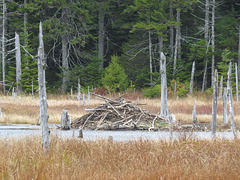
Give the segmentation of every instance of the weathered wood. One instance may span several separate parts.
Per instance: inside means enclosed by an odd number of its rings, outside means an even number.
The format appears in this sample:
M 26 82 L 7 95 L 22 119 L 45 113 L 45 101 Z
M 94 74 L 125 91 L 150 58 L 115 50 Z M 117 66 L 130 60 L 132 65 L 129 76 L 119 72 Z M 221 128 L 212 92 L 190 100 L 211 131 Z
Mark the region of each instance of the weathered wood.
M 230 118 L 231 128 L 234 135 L 235 137 L 236 135 L 235 127 L 234 114 L 233 100 L 232 91 L 231 77 L 232 69 L 232 65 L 230 61 L 229 65 L 229 69 L 228 74 L 229 82 L 228 95 L 230 103 L 229 106 L 229 110 Z
M 161 54 L 161 69 L 162 67 L 161 72 L 161 116 L 166 118 L 167 114 L 167 87 L 166 66 L 166 58 L 164 54 L 162 52 Z
M 45 66 L 46 68 L 44 57 L 44 48 L 43 39 L 42 28 L 42 24 L 40 21 L 39 30 L 39 39 L 38 58 L 38 77 L 39 91 L 40 109 L 40 118 L 42 133 L 42 145 L 44 152 L 48 151 L 50 142 L 49 141 L 49 135 L 48 120 L 48 116 L 47 107 L 48 109 L 47 100 L 46 90 L 45 75 Z
M 223 93 L 223 76 L 221 76 L 221 78 L 219 90 L 219 99 L 220 99 L 224 96 L 222 95 Z
M 237 103 L 239 101 L 238 92 L 239 94 L 238 89 L 238 70 L 237 63 L 235 63 L 235 68 L 236 82 L 236 97 Z
M 12 97 L 15 99 L 16 98 L 15 89 L 13 86 L 12 93 Z
M 224 124 L 227 124 L 228 123 L 228 119 L 227 106 L 227 89 L 225 86 L 224 90 L 223 99 L 223 120 Z
M 170 137 L 170 141 L 173 141 L 173 130 L 172 123 L 172 119 L 169 109 L 167 113 L 168 113 L 168 115 L 169 127 Z
M 195 64 L 195 60 L 192 65 L 192 71 L 191 75 L 190 88 L 190 94 L 192 97 L 193 89 L 193 82 L 194 78 Z
M 216 136 L 217 119 L 217 82 L 218 84 L 217 79 L 217 70 L 215 70 L 214 82 L 213 91 L 213 96 L 212 111 L 212 135 L 214 139 Z
M 61 115 L 61 129 L 64 130 L 69 130 L 70 129 L 71 121 L 71 117 L 69 113 L 68 114 L 68 110 L 63 110 L 62 114 Z
M 196 115 L 196 101 L 194 99 L 194 108 L 192 113 L 193 119 L 193 124 L 196 124 L 197 120 Z
M 2 111 L 0 107 L 0 118 L 2 118 Z
M 15 35 L 15 46 L 16 54 L 15 52 L 16 58 L 16 92 L 18 96 L 20 95 L 22 90 L 21 83 L 21 74 L 22 76 L 21 67 L 21 58 L 20 43 L 19 36 L 16 32 Z
M 78 91 L 77 100 L 80 101 L 81 97 L 81 90 L 80 79 L 78 79 Z
M 83 101 L 83 105 L 85 106 L 86 105 L 85 94 L 83 93 L 82 97 Z
M 204 92 L 206 88 L 207 80 L 206 81 L 207 77 L 207 61 L 205 61 L 205 64 L 203 77 L 202 90 L 202 92 Z
M 83 138 L 83 132 L 82 128 L 79 128 L 79 134 L 78 138 Z

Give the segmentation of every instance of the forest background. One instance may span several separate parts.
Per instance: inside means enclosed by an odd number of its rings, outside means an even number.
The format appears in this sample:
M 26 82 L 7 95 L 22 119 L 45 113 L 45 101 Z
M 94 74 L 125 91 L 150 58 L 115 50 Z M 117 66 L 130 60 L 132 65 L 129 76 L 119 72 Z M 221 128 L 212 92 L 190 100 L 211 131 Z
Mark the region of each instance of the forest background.
M 218 69 L 219 75 L 223 75 L 224 82 L 227 81 L 228 62 L 237 63 L 240 67 L 240 4 L 238 0 L 137 0 L 26 0 L 13 0 L 9 1 L 1 0 L 1 52 L 2 59 L 0 68 L 1 76 L 0 80 L 6 83 L 6 91 L 18 84 L 24 93 L 32 92 L 32 84 L 35 92 L 38 88 L 37 75 L 37 64 L 36 57 L 38 45 L 38 29 L 40 20 L 43 26 L 43 34 L 47 66 L 46 71 L 47 90 L 53 93 L 62 91 L 67 92 L 72 88 L 76 90 L 79 78 L 83 89 L 90 87 L 103 87 L 110 92 L 128 90 L 144 90 L 147 96 L 154 97 L 160 94 L 161 69 L 160 59 L 161 51 L 167 56 L 167 81 L 170 92 L 176 90 L 179 96 L 184 96 L 189 90 L 192 65 L 195 60 L 194 89 L 204 91 L 211 87 L 215 69 Z M 15 47 L 12 41 L 15 37 L 15 32 L 19 34 L 21 47 L 21 80 L 16 84 L 16 72 Z

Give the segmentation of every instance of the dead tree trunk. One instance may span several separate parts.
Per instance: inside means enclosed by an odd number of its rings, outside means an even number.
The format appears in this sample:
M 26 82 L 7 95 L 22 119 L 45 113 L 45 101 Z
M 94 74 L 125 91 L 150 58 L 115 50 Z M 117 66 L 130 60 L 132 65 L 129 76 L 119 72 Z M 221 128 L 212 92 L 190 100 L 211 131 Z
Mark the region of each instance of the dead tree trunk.
M 228 83 L 229 87 L 228 90 L 229 102 L 230 100 L 229 108 L 230 120 L 232 132 L 233 132 L 234 136 L 236 135 L 235 129 L 234 114 L 233 101 L 232 90 L 231 77 L 232 69 L 232 65 L 230 61 L 229 65 L 228 78 L 229 85 Z
M 180 29 L 180 25 L 177 25 L 176 30 L 175 46 L 174 57 L 173 73 L 173 76 L 175 76 L 176 70 L 177 58 L 178 58 L 180 43 L 181 38 Z M 177 10 L 177 17 L 176 19 L 179 24 L 180 22 L 180 10 Z
M 69 130 L 70 129 L 71 121 L 71 117 L 69 113 L 68 114 L 68 110 L 63 110 L 62 114 L 61 115 L 61 129 L 64 130 Z
M 152 80 L 152 71 L 153 73 L 152 66 L 152 45 L 151 34 L 151 30 L 148 31 L 149 37 L 149 59 L 150 73 L 150 80 L 152 83 L 153 78 Z
M 224 90 L 223 99 L 223 120 L 224 124 L 227 124 L 228 123 L 228 119 L 227 106 L 227 89 L 225 86 Z
M 77 100 L 80 101 L 81 97 L 81 90 L 80 79 L 78 79 L 78 91 Z
M 16 91 L 17 95 L 20 95 L 22 90 L 21 83 L 20 85 L 21 81 L 21 58 L 20 43 L 19 36 L 16 32 L 15 34 L 15 41 L 16 57 Z
M 6 56 L 6 51 L 5 42 L 6 22 L 6 5 L 5 0 L 2 0 L 3 7 L 2 16 L 2 82 L 3 80 L 2 85 L 3 90 L 4 94 L 6 90 L 5 83 L 5 66 L 6 60 L 5 62 Z
M 238 34 L 239 32 L 239 37 L 238 42 L 239 40 L 238 47 L 238 71 L 239 71 L 240 71 L 240 26 L 239 24 Z M 240 72 L 239 72 L 237 73 L 240 73 Z
M 68 74 L 69 65 L 68 60 L 68 42 L 67 35 L 65 32 L 62 36 L 62 67 L 63 73 L 62 86 L 62 90 L 65 92 L 67 90 L 68 84 L 69 79 Z M 62 11 L 63 21 L 63 25 L 66 25 L 67 21 L 67 9 L 65 8 L 64 7 Z
M 212 38 L 211 42 L 212 50 L 212 65 L 211 70 L 212 70 L 211 74 L 212 72 L 211 77 L 211 85 L 213 86 L 214 73 L 215 65 L 215 0 L 212 0 L 212 28 L 211 26 L 212 30 Z
M 238 70 L 237 63 L 235 63 L 235 68 L 236 82 L 236 97 L 237 103 L 239 101 L 238 92 Z
M 217 70 L 215 70 L 214 80 L 213 93 L 213 97 L 212 112 L 212 135 L 214 139 L 216 135 L 217 117 L 217 82 L 218 84 L 217 79 Z
M 190 88 L 190 94 L 192 97 L 193 89 L 193 82 L 194 78 L 195 64 L 195 60 L 192 65 L 192 71 L 191 75 Z
M 223 98 L 222 97 L 223 91 L 223 76 L 221 76 L 221 78 L 219 90 L 219 99 Z
M 45 67 L 46 67 L 44 59 L 44 48 L 43 39 L 42 28 L 42 24 L 40 21 L 39 30 L 39 39 L 38 58 L 38 76 L 39 90 L 40 108 L 40 118 L 42 133 L 42 146 L 44 151 L 46 152 L 49 148 L 49 135 L 48 120 L 48 116 L 47 107 L 48 109 L 47 100 L 46 90 L 45 77 Z
M 166 58 L 164 54 L 162 52 L 161 54 L 161 68 L 162 66 L 161 73 L 161 116 L 166 118 L 167 114 L 167 86 L 166 69 Z
M 204 73 L 203 78 L 202 88 L 202 92 L 204 92 L 206 88 L 207 82 L 207 61 L 205 61 Z
M 104 56 L 104 48 L 105 32 L 105 26 L 104 28 L 105 23 L 104 21 L 105 15 L 105 11 L 103 7 L 103 4 L 101 3 L 100 2 L 99 7 L 98 22 L 99 26 L 98 35 L 98 56 L 101 60 L 101 62 L 99 66 L 99 70 L 102 70 L 103 68 L 104 58 L 103 60 Z
M 192 113 L 193 119 L 193 124 L 196 124 L 197 120 L 196 115 L 196 101 L 194 99 L 194 108 Z

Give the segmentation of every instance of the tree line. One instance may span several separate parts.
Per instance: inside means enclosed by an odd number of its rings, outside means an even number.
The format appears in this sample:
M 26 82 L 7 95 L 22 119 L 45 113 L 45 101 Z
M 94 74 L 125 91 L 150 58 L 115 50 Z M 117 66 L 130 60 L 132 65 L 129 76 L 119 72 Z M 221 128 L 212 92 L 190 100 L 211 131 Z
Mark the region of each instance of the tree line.
M 183 92 L 190 83 L 192 65 L 195 61 L 194 88 L 204 91 L 213 85 L 215 68 L 223 77 L 223 81 L 227 82 L 227 71 L 229 62 L 240 64 L 240 3 L 236 0 L 103 0 L 26 0 L 22 1 L 16 0 L 1 0 L 1 25 L 0 29 L 1 39 L 1 75 L 0 79 L 7 89 L 18 85 L 23 92 L 30 92 L 38 89 L 37 76 L 37 63 L 36 58 L 38 46 L 38 27 L 41 20 L 43 28 L 43 36 L 46 66 L 46 76 L 47 90 L 53 92 L 60 90 L 67 93 L 73 86 L 77 90 L 77 83 L 79 78 L 83 87 L 92 87 L 103 86 L 109 91 L 120 91 L 130 88 L 138 89 L 158 87 L 161 81 L 161 53 L 166 54 L 166 68 L 167 84 L 174 89 L 184 88 Z M 17 39 L 15 33 L 19 34 L 21 57 L 21 79 L 16 81 L 16 46 L 13 41 Z

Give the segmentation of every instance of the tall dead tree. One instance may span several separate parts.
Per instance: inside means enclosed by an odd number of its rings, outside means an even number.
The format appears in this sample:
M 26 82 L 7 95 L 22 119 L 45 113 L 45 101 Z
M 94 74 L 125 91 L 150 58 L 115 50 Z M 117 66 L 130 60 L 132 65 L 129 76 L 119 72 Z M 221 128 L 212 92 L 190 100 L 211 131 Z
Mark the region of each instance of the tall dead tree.
M 45 79 L 45 70 L 46 66 L 44 58 L 44 48 L 43 39 L 42 28 L 42 24 L 40 21 L 39 30 L 39 39 L 38 58 L 38 78 L 39 90 L 40 108 L 40 118 L 42 134 L 42 146 L 44 151 L 46 152 L 49 148 L 49 137 L 48 118 L 48 114 L 47 110 L 48 106 L 47 103 L 46 86 Z
M 161 62 L 160 60 L 161 64 L 161 116 L 166 118 L 167 116 L 167 85 L 166 68 L 166 58 L 164 54 L 162 52 L 161 54 Z
M 180 49 L 181 44 L 180 46 L 181 35 L 180 30 L 180 24 L 179 26 L 180 22 L 180 11 L 181 10 L 177 9 L 177 15 L 176 19 L 177 23 L 179 23 L 176 27 L 176 34 L 175 43 L 174 58 L 173 73 L 174 77 L 175 76 L 176 70 L 176 66 L 179 53 Z
M 239 40 L 238 45 L 238 71 L 239 71 L 240 71 L 240 26 L 239 24 L 238 31 L 239 37 L 238 42 Z M 237 73 L 240 73 L 240 72 L 239 72 Z M 239 75 L 239 77 L 240 77 L 240 76 Z
M 5 80 L 5 72 L 6 56 L 6 44 L 5 46 L 6 38 L 5 40 L 6 36 L 5 38 L 6 28 L 6 4 L 5 0 L 2 0 L 3 9 L 2 14 L 2 82 L 3 80 L 2 84 L 3 92 L 5 93 L 6 90 L 5 83 L 6 85 Z
M 237 63 L 235 63 L 235 72 L 236 86 L 236 97 L 237 103 L 239 101 L 238 92 L 239 94 L 238 89 L 238 70 Z
M 192 71 L 191 75 L 190 88 L 190 94 L 192 97 L 193 89 L 193 82 L 194 78 L 195 64 L 195 60 L 192 65 Z
M 212 20 L 211 24 L 212 36 L 211 40 L 212 56 L 212 61 L 211 72 L 212 70 L 211 75 L 211 85 L 213 86 L 214 75 L 215 63 L 215 3 L 216 5 L 215 0 L 212 0 Z
M 21 83 L 20 85 L 21 81 L 21 58 L 20 43 L 19 36 L 16 32 L 15 35 L 15 48 L 16 52 L 15 50 L 16 56 L 16 91 L 17 95 L 21 95 L 20 94 L 22 90 Z
M 62 35 L 62 65 L 63 75 L 62 86 L 62 90 L 65 92 L 67 90 L 69 78 L 68 75 L 69 64 L 68 59 L 68 43 L 67 32 Z M 67 23 L 67 8 L 63 8 L 62 11 L 62 22 L 64 28 Z
M 223 96 L 223 120 L 224 124 L 227 124 L 228 123 L 228 119 L 227 106 L 227 99 L 228 101 L 227 96 L 227 89 L 225 86 Z
M 148 31 L 149 37 L 149 59 L 150 73 L 150 80 L 152 83 L 153 78 L 152 80 L 152 71 L 153 73 L 152 66 L 152 45 L 151 34 L 151 30 Z
M 194 99 L 194 108 L 192 113 L 193 119 L 193 124 L 196 124 L 197 120 L 196 115 L 196 101 Z
M 217 70 L 215 70 L 214 81 L 213 92 L 213 96 L 212 111 L 212 135 L 214 139 L 216 135 L 217 117 L 217 89 L 218 91 L 217 86 L 218 86 L 217 83 L 218 85 L 217 78 Z
M 228 87 L 229 85 L 228 90 L 228 95 L 230 103 L 229 106 L 229 110 L 230 118 L 231 128 L 234 135 L 235 136 L 236 134 L 235 129 L 234 114 L 233 100 L 232 91 L 231 75 L 232 71 L 232 65 L 230 61 L 229 65 L 228 76 L 228 84 L 229 82 Z
M 98 37 L 98 56 L 101 60 L 101 62 L 99 66 L 99 69 L 102 70 L 103 68 L 104 58 L 103 60 L 104 56 L 104 49 L 105 33 L 105 20 L 104 22 L 105 15 L 105 11 L 104 7 L 103 2 L 101 3 L 100 1 L 99 6 L 98 23 L 99 24 Z
M 174 42 L 174 32 L 173 25 L 170 25 L 170 32 L 169 30 L 170 34 L 170 40 L 169 38 L 170 44 L 170 59 L 172 62 L 173 58 L 173 54 L 174 46 L 173 48 L 174 44 L 173 46 Z M 169 18 L 171 19 L 169 20 L 173 20 L 173 4 L 172 0 L 170 0 L 170 4 L 169 7 L 170 13 L 169 11 L 170 15 Z
M 222 98 L 223 90 L 223 76 L 221 76 L 220 84 L 219 91 L 219 98 L 221 99 Z

